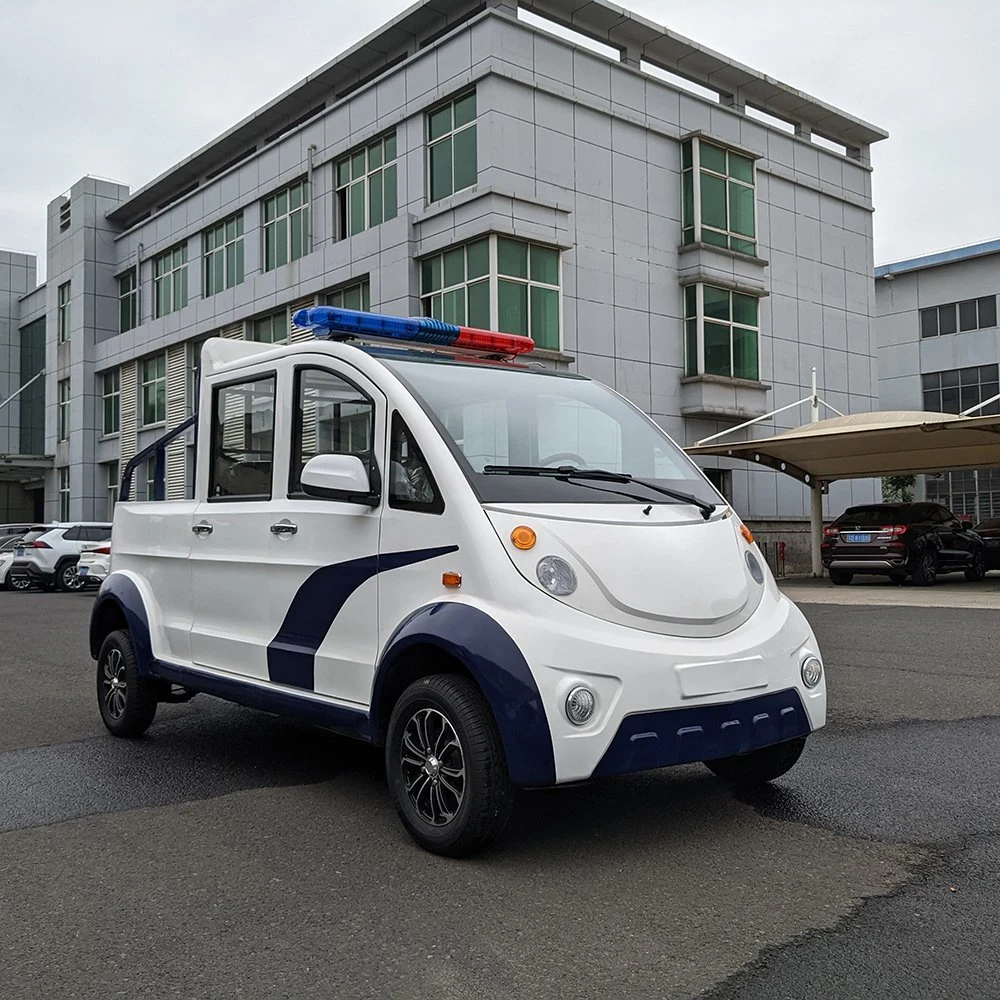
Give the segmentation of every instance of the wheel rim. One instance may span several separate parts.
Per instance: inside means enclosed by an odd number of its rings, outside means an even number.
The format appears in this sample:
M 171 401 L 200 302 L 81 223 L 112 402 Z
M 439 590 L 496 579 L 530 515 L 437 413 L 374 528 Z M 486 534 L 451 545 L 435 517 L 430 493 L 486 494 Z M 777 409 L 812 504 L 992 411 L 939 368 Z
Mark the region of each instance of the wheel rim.
M 931 581 L 935 579 L 936 575 L 936 565 L 934 557 L 931 553 L 927 553 L 924 557 L 924 565 L 923 570 L 925 578 Z
M 461 808 L 466 788 L 466 775 L 463 751 L 455 729 L 444 713 L 432 708 L 421 708 L 411 715 L 404 729 L 400 746 L 400 760 L 403 780 L 409 800 L 421 819 L 434 826 L 443 826 L 452 821 Z
M 9 586 L 15 590 L 26 590 L 30 585 L 30 580 L 24 577 L 14 577 L 9 580 Z
M 69 590 L 76 590 L 81 588 L 83 584 L 83 580 L 77 575 L 75 566 L 68 566 L 62 573 L 62 581 L 65 588 Z
M 127 689 L 124 657 L 119 649 L 111 649 L 103 662 L 102 697 L 105 709 L 108 715 L 112 720 L 117 721 L 123 716 L 126 707 Z

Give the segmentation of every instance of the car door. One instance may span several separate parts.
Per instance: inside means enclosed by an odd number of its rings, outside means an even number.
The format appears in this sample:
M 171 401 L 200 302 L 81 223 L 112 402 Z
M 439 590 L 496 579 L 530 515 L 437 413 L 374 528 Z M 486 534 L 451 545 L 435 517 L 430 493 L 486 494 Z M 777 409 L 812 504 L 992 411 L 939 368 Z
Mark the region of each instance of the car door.
M 961 523 L 957 517 L 949 510 L 939 505 L 934 512 L 934 524 L 941 543 L 941 562 L 949 566 L 965 567 L 971 559 L 971 545 L 964 535 Z
M 335 453 L 357 455 L 368 471 L 373 494 L 382 495 L 386 413 L 386 398 L 376 385 L 350 364 L 323 355 L 299 356 L 291 366 L 289 392 L 282 391 L 282 415 L 288 435 L 287 461 L 270 507 L 268 585 L 270 634 L 267 652 L 267 676 L 274 683 L 327 696 L 360 707 L 368 704 L 377 649 L 378 630 L 377 607 L 381 502 L 360 503 L 307 497 L 301 487 L 301 469 L 314 455 Z
M 252 366 L 231 380 L 211 386 L 208 417 L 202 421 L 202 445 L 209 453 L 200 456 L 196 500 L 190 519 L 191 541 L 191 583 L 190 656 L 195 665 L 261 681 L 268 679 L 267 648 L 272 637 L 271 610 L 271 526 L 276 520 L 272 503 L 275 475 L 275 444 L 281 431 L 278 413 L 278 364 Z

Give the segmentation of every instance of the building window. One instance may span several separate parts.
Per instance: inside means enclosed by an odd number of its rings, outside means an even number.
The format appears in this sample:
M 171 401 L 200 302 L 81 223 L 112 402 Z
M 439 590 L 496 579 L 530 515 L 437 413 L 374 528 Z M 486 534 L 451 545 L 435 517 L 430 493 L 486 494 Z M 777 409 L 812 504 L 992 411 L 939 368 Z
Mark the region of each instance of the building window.
M 19 411 L 19 428 L 18 443 L 21 454 L 40 455 L 45 453 L 45 402 L 46 388 L 44 378 L 38 377 L 45 366 L 46 338 L 46 320 L 43 316 L 20 329 L 20 387 L 17 404 Z
M 370 311 L 370 284 L 368 280 L 352 284 L 328 293 L 325 297 L 325 305 L 337 308 L 365 311 Z
M 102 390 L 103 410 L 102 433 L 106 435 L 118 434 L 120 427 L 120 370 L 116 368 L 102 374 Z
M 240 213 L 218 224 L 203 234 L 204 248 L 203 273 L 204 277 L 204 296 L 208 297 L 224 289 L 230 288 L 244 281 L 243 213 Z
M 921 337 L 926 338 L 981 329 L 997 327 L 997 318 L 996 295 L 991 295 L 974 299 L 927 308 L 920 310 Z
M 106 515 L 108 520 L 112 520 L 115 506 L 117 502 L 120 488 L 119 465 L 118 461 L 112 461 L 106 465 L 107 497 L 107 511 Z
M 70 434 L 70 379 L 65 379 L 58 382 L 58 417 L 57 421 L 58 441 L 67 441 Z
M 308 190 L 306 181 L 302 180 L 266 198 L 263 203 L 264 239 L 264 270 L 268 271 L 304 256 L 307 250 L 308 228 Z
M 685 373 L 689 376 L 708 374 L 757 381 L 759 377 L 759 300 L 755 297 L 704 284 L 686 286 L 684 292 L 685 314 Z
M 66 231 L 71 226 L 71 199 L 67 198 L 60 206 L 59 217 L 59 226 L 60 232 Z
M 63 343 L 68 341 L 70 337 L 71 311 L 71 283 L 67 282 L 57 287 L 57 308 L 58 342 Z
M 476 94 L 474 90 L 427 114 L 429 172 L 429 200 L 433 202 L 476 184 L 478 169 L 477 161 Z
M 119 305 L 119 332 L 124 333 L 136 327 L 138 323 L 138 299 L 136 269 L 134 268 L 117 277 Z
M 65 522 L 69 520 L 70 516 L 70 469 L 62 466 L 59 470 L 59 520 Z
M 141 370 L 141 409 L 143 427 L 165 422 L 166 416 L 166 354 L 162 353 L 143 360 Z
M 943 505 L 957 515 L 972 517 L 975 524 L 987 518 L 1000 518 L 1000 469 L 978 469 L 928 475 L 925 480 L 927 500 Z
M 755 162 L 749 157 L 695 137 L 682 143 L 682 236 L 684 245 L 700 241 L 750 255 L 756 255 L 755 204 Z
M 959 414 L 970 409 L 1000 393 L 1000 366 L 995 364 L 922 374 L 923 408 L 929 411 Z M 977 411 L 975 415 L 994 415 L 1000 413 L 1000 402 L 994 402 Z
M 492 235 L 421 260 L 421 301 L 423 314 L 452 323 L 530 336 L 539 348 L 558 350 L 561 344 L 560 260 L 558 249 Z
M 186 306 L 188 301 L 187 258 L 187 244 L 181 244 L 154 258 L 154 273 L 155 317 L 159 318 Z
M 264 344 L 286 343 L 289 335 L 287 311 L 283 310 L 267 316 L 254 320 L 251 329 L 251 340 Z
M 338 160 L 335 166 L 339 236 L 342 240 L 395 217 L 397 212 L 397 188 L 396 137 L 394 133 Z

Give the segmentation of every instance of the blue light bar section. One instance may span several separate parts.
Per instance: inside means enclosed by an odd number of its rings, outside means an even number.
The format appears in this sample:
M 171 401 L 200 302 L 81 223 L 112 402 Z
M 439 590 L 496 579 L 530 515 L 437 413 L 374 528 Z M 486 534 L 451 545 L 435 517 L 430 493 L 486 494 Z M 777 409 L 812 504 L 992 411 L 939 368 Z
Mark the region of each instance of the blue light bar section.
M 292 321 L 296 326 L 312 329 L 315 335 L 320 336 L 331 333 L 340 333 L 449 346 L 453 345 L 461 333 L 460 327 L 431 318 L 403 318 L 332 307 L 319 307 L 299 310 L 292 316 Z

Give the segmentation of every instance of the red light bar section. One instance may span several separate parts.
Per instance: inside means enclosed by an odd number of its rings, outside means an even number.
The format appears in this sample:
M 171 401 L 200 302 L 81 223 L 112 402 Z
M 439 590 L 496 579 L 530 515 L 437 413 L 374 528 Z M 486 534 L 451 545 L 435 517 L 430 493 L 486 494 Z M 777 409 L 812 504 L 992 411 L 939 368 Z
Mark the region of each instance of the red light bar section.
M 450 346 L 454 347 L 508 355 L 517 355 L 533 351 L 535 347 L 534 341 L 528 337 L 512 334 L 506 334 L 465 327 L 459 327 L 459 332 L 457 337 Z

